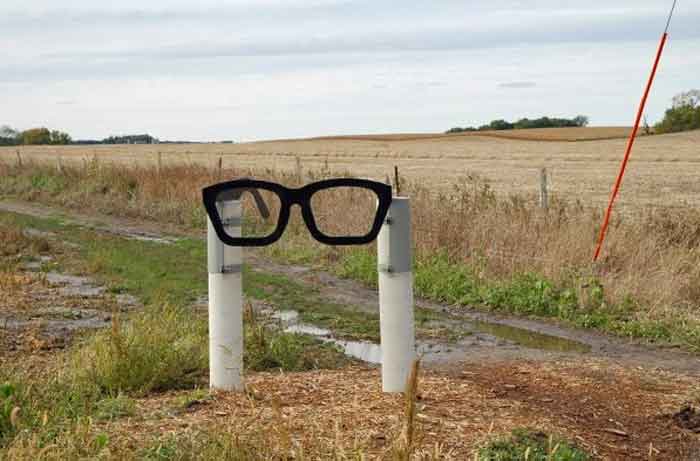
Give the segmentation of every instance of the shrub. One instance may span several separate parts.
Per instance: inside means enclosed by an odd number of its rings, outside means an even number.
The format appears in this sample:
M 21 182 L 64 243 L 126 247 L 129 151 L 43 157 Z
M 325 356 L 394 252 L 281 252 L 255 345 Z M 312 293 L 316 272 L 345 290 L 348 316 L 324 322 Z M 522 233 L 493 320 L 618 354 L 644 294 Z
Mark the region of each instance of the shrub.
M 131 317 L 129 321 L 122 324 L 118 316 L 113 317 L 111 329 L 97 333 L 82 347 L 77 350 L 74 357 L 77 379 L 92 383 L 105 395 L 116 396 L 123 392 L 142 394 L 154 391 L 192 386 L 207 367 L 207 342 L 206 325 L 183 308 L 167 304 L 161 305 L 153 304 Z
M 656 125 L 655 129 L 657 133 L 668 133 L 700 129 L 700 90 L 692 90 L 676 95 L 673 99 L 673 103 L 672 107 L 666 110 L 663 120 Z

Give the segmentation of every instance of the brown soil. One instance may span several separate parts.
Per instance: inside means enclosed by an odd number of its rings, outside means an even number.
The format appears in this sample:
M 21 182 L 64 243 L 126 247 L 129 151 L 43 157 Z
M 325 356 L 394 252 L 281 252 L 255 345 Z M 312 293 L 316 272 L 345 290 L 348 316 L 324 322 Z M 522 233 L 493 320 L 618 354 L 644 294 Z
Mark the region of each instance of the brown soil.
M 630 370 L 596 361 L 544 363 L 532 362 L 503 362 L 479 366 L 457 367 L 448 373 L 429 371 L 420 374 L 417 422 L 419 452 L 439 445 L 447 459 L 471 459 L 474 449 L 487 440 L 521 427 L 530 427 L 567 438 L 602 459 L 619 460 L 693 460 L 700 452 L 700 436 L 680 428 L 674 422 L 672 414 L 689 398 L 695 384 L 693 378 Z M 172 409 L 174 393 L 139 400 L 140 414 L 153 415 L 140 422 L 120 422 L 111 430 L 137 438 L 155 434 L 202 428 L 209 424 L 245 435 L 252 426 L 288 433 L 293 446 L 304 447 L 319 439 L 334 440 L 337 447 L 349 448 L 357 444 L 376 455 L 386 450 L 400 428 L 403 403 L 401 396 L 381 393 L 379 370 L 360 366 L 341 370 L 285 374 L 258 373 L 247 376 L 247 394 L 218 394 L 213 401 L 198 402 L 174 416 Z
M 697 409 L 689 405 L 684 407 L 680 411 L 673 415 L 673 418 L 676 424 L 680 427 L 691 431 L 695 433 L 700 433 L 700 413 Z

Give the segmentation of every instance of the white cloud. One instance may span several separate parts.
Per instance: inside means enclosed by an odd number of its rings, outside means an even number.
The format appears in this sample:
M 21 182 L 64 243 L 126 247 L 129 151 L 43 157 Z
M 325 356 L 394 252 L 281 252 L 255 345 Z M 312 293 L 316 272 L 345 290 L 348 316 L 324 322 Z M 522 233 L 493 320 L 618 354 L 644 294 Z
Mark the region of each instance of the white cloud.
M 3 102 L 2 121 L 22 127 L 40 123 L 71 130 L 75 137 L 98 137 L 118 131 L 148 131 L 162 138 L 254 138 L 322 134 L 330 132 L 441 130 L 457 124 L 477 124 L 494 118 L 585 113 L 598 124 L 629 124 L 628 112 L 638 98 L 670 3 L 646 0 L 572 2 L 551 0 L 530 2 L 498 0 L 473 4 L 452 0 L 438 2 L 340 1 L 302 1 L 254 0 L 227 2 L 156 1 L 148 2 L 129 0 L 104 4 L 87 1 L 60 2 L 3 0 L 0 4 L 0 36 L 4 58 L 0 66 L 0 98 Z M 700 41 L 700 5 L 681 3 L 672 27 L 671 39 L 650 104 L 650 119 L 658 118 L 672 94 L 696 85 L 692 69 L 700 68 L 696 50 Z

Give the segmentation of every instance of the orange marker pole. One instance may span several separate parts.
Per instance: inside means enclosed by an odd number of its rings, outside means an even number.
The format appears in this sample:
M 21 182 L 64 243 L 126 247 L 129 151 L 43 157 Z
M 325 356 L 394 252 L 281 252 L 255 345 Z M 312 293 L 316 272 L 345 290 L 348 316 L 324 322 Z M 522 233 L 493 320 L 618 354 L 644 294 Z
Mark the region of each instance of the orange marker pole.
M 594 263 L 598 259 L 608 227 L 613 205 L 618 194 L 626 168 L 638 130 L 640 122 L 653 81 L 655 77 L 658 66 L 668 35 L 665 30 L 661 38 L 652 70 L 650 75 L 640 104 L 638 109 L 634 126 L 627 143 L 625 154 L 611 195 L 599 236 L 593 259 Z

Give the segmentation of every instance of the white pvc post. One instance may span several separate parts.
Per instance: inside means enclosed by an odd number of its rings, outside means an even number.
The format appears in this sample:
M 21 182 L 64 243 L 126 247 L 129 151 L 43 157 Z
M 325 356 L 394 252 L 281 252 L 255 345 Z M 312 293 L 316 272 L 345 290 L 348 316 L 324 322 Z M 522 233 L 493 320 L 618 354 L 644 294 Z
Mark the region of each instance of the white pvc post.
M 415 355 L 413 284 L 411 244 L 410 202 L 407 197 L 394 197 L 385 221 L 378 236 L 378 271 L 380 314 L 380 329 L 382 360 L 382 386 L 384 392 L 404 392 Z
M 208 221 L 209 306 L 209 351 L 210 385 L 212 389 L 231 391 L 242 391 L 243 351 L 242 281 L 242 249 L 238 247 L 230 247 L 222 243 L 217 236 L 210 221 Z M 242 210 L 240 201 L 231 200 L 219 203 L 219 210 L 228 234 L 235 237 L 241 235 L 241 220 Z

